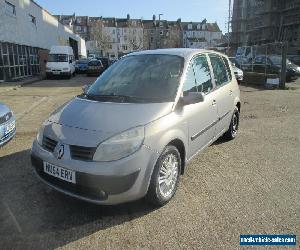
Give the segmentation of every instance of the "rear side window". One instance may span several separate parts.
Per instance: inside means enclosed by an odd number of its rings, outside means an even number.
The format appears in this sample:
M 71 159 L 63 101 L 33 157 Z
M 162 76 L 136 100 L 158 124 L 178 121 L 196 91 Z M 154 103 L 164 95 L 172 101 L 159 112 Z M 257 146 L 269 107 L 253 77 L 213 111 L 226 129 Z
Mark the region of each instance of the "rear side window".
M 197 92 L 196 81 L 192 63 L 190 63 L 186 77 L 183 87 L 183 95 L 187 97 L 190 92 Z
M 198 91 L 201 92 L 207 93 L 211 91 L 213 87 L 211 77 L 210 70 L 206 55 L 202 55 L 197 57 L 196 57 L 194 61 L 194 68 L 197 85 Z
M 215 78 L 216 84 L 218 86 L 220 86 L 228 82 L 228 77 L 226 68 L 224 63 L 221 57 L 217 55 L 213 54 L 210 54 L 209 57 L 211 61 L 212 66 Z
M 223 60 L 225 64 L 227 71 L 227 75 L 228 73 L 229 80 L 232 80 L 231 70 L 229 64 L 228 60 L 224 57 L 222 57 Z

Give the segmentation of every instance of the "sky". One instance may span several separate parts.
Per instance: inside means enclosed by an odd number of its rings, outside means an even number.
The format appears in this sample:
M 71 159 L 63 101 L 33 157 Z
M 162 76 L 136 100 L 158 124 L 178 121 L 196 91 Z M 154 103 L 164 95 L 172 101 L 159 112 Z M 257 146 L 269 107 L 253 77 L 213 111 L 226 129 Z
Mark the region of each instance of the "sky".
M 52 14 L 72 14 L 88 16 L 97 16 L 110 17 L 125 18 L 129 13 L 131 18 L 135 18 L 152 19 L 153 13 L 158 17 L 159 14 L 163 14 L 162 19 L 174 21 L 180 18 L 184 21 L 192 21 L 199 22 L 206 18 L 208 22 L 217 22 L 221 30 L 225 33 L 225 29 L 228 16 L 228 0 L 104 0 L 34 0 Z

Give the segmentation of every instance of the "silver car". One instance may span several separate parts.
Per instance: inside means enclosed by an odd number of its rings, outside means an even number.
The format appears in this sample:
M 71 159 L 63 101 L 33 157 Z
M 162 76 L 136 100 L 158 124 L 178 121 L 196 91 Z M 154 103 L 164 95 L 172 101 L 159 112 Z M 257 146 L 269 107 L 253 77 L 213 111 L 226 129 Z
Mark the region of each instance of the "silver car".
M 7 143 L 15 136 L 16 132 L 16 122 L 15 117 L 13 113 L 9 108 L 9 107 L 2 103 L 0 103 L 0 147 Z
M 124 57 L 110 67 L 82 94 L 74 98 L 54 112 L 43 124 L 33 144 L 31 156 L 33 165 L 38 177 L 44 182 L 58 191 L 80 199 L 98 204 L 116 204 L 144 198 L 156 205 L 162 206 L 174 196 L 180 175 L 184 174 L 187 163 L 200 151 L 211 144 L 222 135 L 229 139 L 235 138 L 239 127 L 240 99 L 240 91 L 231 66 L 226 56 L 213 51 L 186 49 L 164 49 L 159 50 L 136 52 Z

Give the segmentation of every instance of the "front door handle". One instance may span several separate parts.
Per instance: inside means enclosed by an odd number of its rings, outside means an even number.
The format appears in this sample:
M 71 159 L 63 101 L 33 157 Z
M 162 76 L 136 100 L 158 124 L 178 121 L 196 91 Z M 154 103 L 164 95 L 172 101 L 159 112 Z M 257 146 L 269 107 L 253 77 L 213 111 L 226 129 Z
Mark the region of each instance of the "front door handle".
M 217 105 L 216 104 L 216 100 L 213 100 L 212 105 L 213 106 Z
M 231 96 L 233 93 L 233 91 L 231 89 L 229 93 Z

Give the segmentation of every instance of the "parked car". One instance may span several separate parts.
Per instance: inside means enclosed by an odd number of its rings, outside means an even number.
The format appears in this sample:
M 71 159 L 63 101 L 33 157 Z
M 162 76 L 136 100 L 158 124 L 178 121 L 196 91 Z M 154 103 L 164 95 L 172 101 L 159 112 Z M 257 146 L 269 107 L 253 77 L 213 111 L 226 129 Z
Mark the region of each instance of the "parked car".
M 158 50 L 137 52 L 124 57 L 110 67 L 82 94 L 74 98 L 60 108 L 44 122 L 33 144 L 31 154 L 32 164 L 39 178 L 55 189 L 73 197 L 98 204 L 116 204 L 136 200 L 143 197 L 157 206 L 165 205 L 175 194 L 180 176 L 184 173 L 187 163 L 199 152 L 211 144 L 223 135 L 229 139 L 234 139 L 238 133 L 241 103 L 239 88 L 227 57 L 219 52 L 189 49 L 164 49 Z
M 81 59 L 75 62 L 77 63 L 75 65 L 76 73 L 86 73 L 88 68 L 88 64 L 89 60 L 87 59 Z
M 293 63 L 299 67 L 300 67 L 300 55 L 288 55 L 288 59 Z
M 15 136 L 16 130 L 16 121 L 15 117 L 13 113 L 9 108 L 9 107 L 2 103 L 0 103 L 0 146 L 2 146 L 7 143 Z
M 104 71 L 104 67 L 101 61 L 96 59 L 92 60 L 91 59 L 88 63 L 87 76 L 98 76 Z
M 253 65 L 253 69 L 255 72 L 271 74 L 280 74 L 282 66 L 282 57 L 279 55 L 267 55 L 269 56 L 263 55 L 258 55 L 254 60 Z M 296 65 L 291 62 L 291 61 L 287 60 L 286 65 L 286 81 L 290 81 L 295 78 L 297 78 L 298 73 L 297 70 L 298 70 Z
M 98 57 L 97 59 L 101 61 L 104 68 L 105 71 L 110 65 L 110 62 L 108 58 L 104 57 Z
M 237 80 L 238 84 L 242 84 L 241 83 L 243 80 L 243 75 L 244 75 L 242 70 L 236 66 L 237 61 L 236 61 L 234 57 L 229 57 L 229 59 L 231 63 L 231 65 L 233 69 L 235 76 Z
M 69 78 L 71 78 L 75 73 L 75 62 L 73 50 L 70 46 L 52 46 L 49 54 L 47 63 L 46 64 L 46 77 L 49 78 L 55 76 L 65 76 Z

